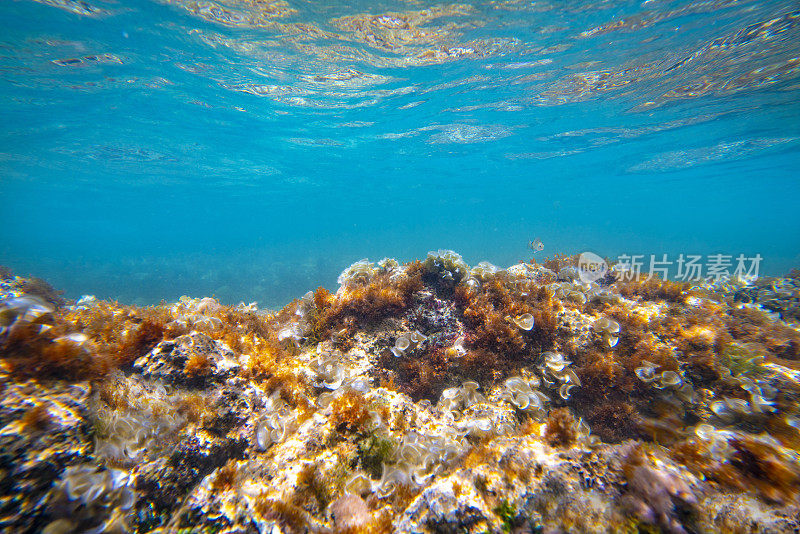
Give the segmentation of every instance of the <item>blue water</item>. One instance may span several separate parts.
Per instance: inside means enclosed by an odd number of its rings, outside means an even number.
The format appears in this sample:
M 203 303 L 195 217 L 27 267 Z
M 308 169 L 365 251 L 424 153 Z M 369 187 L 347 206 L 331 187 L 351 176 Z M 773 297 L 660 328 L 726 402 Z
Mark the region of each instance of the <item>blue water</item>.
M 253 301 L 276 307 L 318 285 L 334 287 L 338 272 L 358 258 L 422 259 L 430 249 L 453 248 L 472 264 L 484 259 L 503 266 L 532 257 L 527 241 L 539 236 L 546 246 L 539 256 L 588 250 L 613 258 L 623 254 L 762 254 L 761 274 L 780 274 L 800 265 L 800 5 L 795 1 L 492 1 L 445 5 L 429 2 L 199 1 L 6 0 L 0 4 L 0 264 L 45 278 L 72 297 L 87 293 L 139 304 L 212 294 L 224 302 Z

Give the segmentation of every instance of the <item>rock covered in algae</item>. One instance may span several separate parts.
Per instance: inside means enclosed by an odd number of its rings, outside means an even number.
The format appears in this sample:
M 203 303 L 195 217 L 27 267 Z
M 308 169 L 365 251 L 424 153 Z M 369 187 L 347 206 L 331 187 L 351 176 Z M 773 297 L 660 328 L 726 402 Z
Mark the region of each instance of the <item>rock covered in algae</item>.
M 0 527 L 13 532 L 538 532 L 792 532 L 800 528 L 799 387 L 800 335 L 786 302 L 793 279 L 772 280 L 766 294 L 757 282 L 691 286 L 654 279 L 583 284 L 573 277 L 576 258 L 563 257 L 501 269 L 484 262 L 471 269 L 457 253 L 444 250 L 429 254 L 425 262 L 361 261 L 344 271 L 335 294 L 320 287 L 276 312 L 259 311 L 256 305 L 225 306 L 207 297 L 139 309 L 85 297 L 74 303 L 60 301 L 53 289 L 6 274 L 0 285 L 0 446 Z

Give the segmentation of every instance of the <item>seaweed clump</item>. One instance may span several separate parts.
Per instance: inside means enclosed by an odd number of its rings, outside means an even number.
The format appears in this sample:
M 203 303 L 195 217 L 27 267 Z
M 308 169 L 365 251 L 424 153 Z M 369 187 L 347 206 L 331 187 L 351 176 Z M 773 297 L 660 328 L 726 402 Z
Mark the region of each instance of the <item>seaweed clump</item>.
M 19 297 L 10 298 L 0 301 L 0 352 L 5 369 L 16 376 L 25 377 L 56 377 L 75 380 L 80 379 L 95 378 L 105 375 L 113 366 L 113 360 L 110 354 L 99 351 L 86 334 L 76 329 L 58 312 L 48 303 L 34 296 L 23 295 Z
M 775 357 L 788 360 L 800 360 L 800 332 L 780 322 L 776 321 L 760 310 L 749 307 L 731 308 L 726 322 L 727 329 L 731 336 L 742 343 L 752 342 L 761 344 Z
M 15 289 L 21 293 L 36 297 L 48 303 L 57 309 L 65 305 L 66 301 L 63 297 L 63 290 L 57 290 L 45 280 L 35 277 L 29 278 L 17 278 L 14 285 Z
M 701 425 L 695 430 L 697 434 L 675 445 L 671 449 L 673 456 L 694 471 L 728 487 L 741 491 L 752 491 L 767 501 L 782 504 L 795 501 L 800 493 L 800 464 L 795 457 L 795 451 L 783 448 L 775 441 L 767 436 L 756 436 L 739 432 L 731 433 L 720 432 L 709 425 Z
M 342 432 L 366 433 L 372 430 L 389 416 L 385 407 L 380 407 L 370 402 L 359 392 L 348 388 L 344 393 L 335 397 L 330 404 L 332 412 L 331 419 L 337 431 Z
M 558 306 L 548 290 L 531 282 L 518 283 L 504 274 L 498 274 L 476 290 L 463 286 L 458 287 L 455 294 L 456 302 L 462 307 L 465 320 L 470 328 L 468 346 L 487 350 L 504 355 L 509 359 L 514 359 L 531 361 L 534 354 L 554 348 Z M 532 319 L 531 329 L 526 330 L 517 325 L 513 319 L 529 315 Z
M 422 263 L 414 262 L 400 268 L 381 269 L 368 276 L 361 274 L 342 279 L 343 284 L 337 293 L 333 294 L 323 288 L 318 288 L 313 297 L 317 312 L 313 319 L 312 330 L 316 339 L 321 340 L 341 331 L 347 334 L 352 334 L 358 326 L 373 324 L 387 317 L 399 315 L 410 305 L 412 295 L 423 287 L 422 278 Z
M 95 455 L 113 465 L 129 466 L 153 455 L 171 444 L 171 438 L 191 419 L 201 419 L 203 407 L 193 410 L 187 410 L 191 404 L 188 395 L 169 391 L 161 383 L 149 384 L 135 378 L 118 375 L 99 388 L 92 400 L 91 405 L 95 427 Z
M 624 473 L 627 479 L 627 491 L 622 500 L 624 508 L 641 522 L 659 528 L 664 532 L 675 534 L 687 534 L 681 519 L 690 515 L 698 501 L 691 489 L 677 473 L 670 472 L 665 468 L 656 468 L 649 465 L 641 449 L 637 447 L 630 452 L 623 467 Z
M 577 440 L 578 434 L 576 421 L 569 408 L 558 408 L 550 411 L 546 424 L 544 437 L 546 442 L 553 447 L 567 447 L 573 445 Z
M 636 279 L 627 281 L 618 281 L 617 284 L 619 293 L 626 298 L 632 298 L 639 297 L 645 300 L 654 301 L 660 300 L 678 303 L 682 302 L 689 296 L 690 282 L 663 280 L 657 276 L 650 276 L 648 277 L 640 276 Z

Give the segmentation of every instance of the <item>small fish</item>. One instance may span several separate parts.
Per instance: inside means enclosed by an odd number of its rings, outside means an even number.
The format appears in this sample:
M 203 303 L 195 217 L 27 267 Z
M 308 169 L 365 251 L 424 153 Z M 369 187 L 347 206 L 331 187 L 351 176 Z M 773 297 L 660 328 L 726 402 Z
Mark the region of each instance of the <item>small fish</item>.
M 534 239 L 535 240 L 529 242 L 528 247 L 535 253 L 539 251 L 543 250 L 544 246 L 541 240 L 538 237 Z

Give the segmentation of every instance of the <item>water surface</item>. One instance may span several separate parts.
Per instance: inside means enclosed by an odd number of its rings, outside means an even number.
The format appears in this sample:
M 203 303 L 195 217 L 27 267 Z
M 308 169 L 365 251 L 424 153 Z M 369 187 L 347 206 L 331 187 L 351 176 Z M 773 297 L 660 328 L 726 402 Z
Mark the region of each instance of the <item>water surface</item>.
M 333 286 L 342 268 L 362 257 L 416 259 L 437 248 L 457 249 L 472 264 L 485 259 L 504 266 L 533 256 L 525 245 L 536 236 L 546 244 L 540 255 L 591 251 L 614 258 L 622 254 L 761 254 L 763 274 L 781 274 L 800 264 L 797 210 L 800 198 L 800 13 L 797 2 L 722 1 L 404 2 L 331 2 L 19 0 L 0 5 L 0 224 L 0 263 L 46 278 L 73 297 L 85 293 L 141 304 L 183 295 L 215 295 L 225 302 L 252 301 L 275 307 L 317 285 Z

